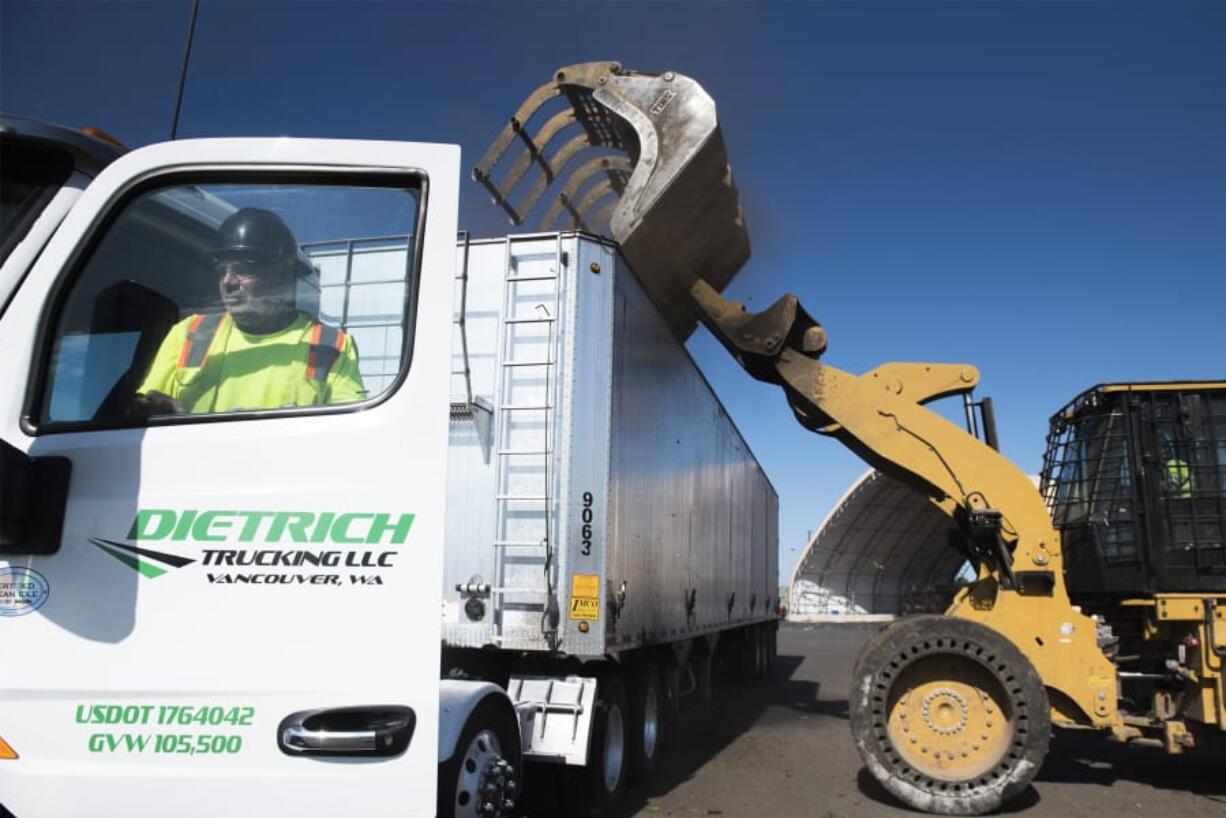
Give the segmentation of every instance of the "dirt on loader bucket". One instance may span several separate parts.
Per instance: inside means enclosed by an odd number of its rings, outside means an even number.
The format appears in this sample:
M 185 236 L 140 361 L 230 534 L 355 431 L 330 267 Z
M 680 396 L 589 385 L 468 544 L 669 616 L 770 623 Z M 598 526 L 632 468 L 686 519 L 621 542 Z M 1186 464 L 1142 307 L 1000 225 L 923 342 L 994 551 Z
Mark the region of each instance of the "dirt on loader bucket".
M 517 226 L 538 214 L 540 231 L 576 229 L 607 235 L 618 241 L 626 258 L 677 338 L 684 341 L 697 325 L 688 292 L 697 277 L 722 291 L 749 258 L 750 247 L 713 100 L 695 80 L 669 71 L 658 76 L 626 70 L 617 62 L 591 62 L 564 67 L 526 99 L 472 173 Z

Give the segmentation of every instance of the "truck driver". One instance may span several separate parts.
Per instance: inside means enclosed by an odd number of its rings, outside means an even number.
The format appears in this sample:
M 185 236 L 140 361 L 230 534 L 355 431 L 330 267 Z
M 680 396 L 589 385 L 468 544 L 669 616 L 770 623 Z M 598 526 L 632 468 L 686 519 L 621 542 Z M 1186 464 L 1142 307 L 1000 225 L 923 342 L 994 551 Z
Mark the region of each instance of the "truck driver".
M 210 413 L 346 403 L 363 400 L 367 395 L 359 373 L 357 351 L 353 339 L 339 329 L 323 323 L 294 308 L 295 278 L 299 266 L 297 242 L 288 226 L 272 211 L 246 207 L 229 216 L 220 226 L 211 259 L 218 278 L 223 312 L 194 314 L 171 327 L 133 401 L 133 414 L 139 417 L 180 413 Z

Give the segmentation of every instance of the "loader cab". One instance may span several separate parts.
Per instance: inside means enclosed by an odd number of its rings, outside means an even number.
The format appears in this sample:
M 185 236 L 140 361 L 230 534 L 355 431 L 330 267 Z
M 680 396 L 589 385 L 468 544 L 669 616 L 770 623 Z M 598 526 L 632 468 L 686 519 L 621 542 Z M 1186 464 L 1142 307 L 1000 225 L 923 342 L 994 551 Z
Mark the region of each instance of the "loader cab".
M 1081 394 L 1051 418 L 1041 488 L 1062 538 L 1068 587 L 1074 596 L 1098 595 L 1115 598 L 1169 592 L 1226 592 L 1226 382 L 1102 384 Z

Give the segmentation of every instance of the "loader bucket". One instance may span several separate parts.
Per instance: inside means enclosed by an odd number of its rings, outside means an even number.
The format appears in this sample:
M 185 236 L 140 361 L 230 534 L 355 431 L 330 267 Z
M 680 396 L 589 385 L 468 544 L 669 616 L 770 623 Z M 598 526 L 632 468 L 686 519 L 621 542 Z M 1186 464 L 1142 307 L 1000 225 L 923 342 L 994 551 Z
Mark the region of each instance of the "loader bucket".
M 590 62 L 564 67 L 526 99 L 472 173 L 517 226 L 540 212 L 540 230 L 576 229 L 610 236 L 621 244 L 622 252 L 678 339 L 684 341 L 697 325 L 688 291 L 698 277 L 722 291 L 750 256 L 749 243 L 712 98 L 693 79 L 671 72 L 655 75 L 629 71 L 614 62 Z M 530 132 L 529 123 L 541 111 L 540 122 Z

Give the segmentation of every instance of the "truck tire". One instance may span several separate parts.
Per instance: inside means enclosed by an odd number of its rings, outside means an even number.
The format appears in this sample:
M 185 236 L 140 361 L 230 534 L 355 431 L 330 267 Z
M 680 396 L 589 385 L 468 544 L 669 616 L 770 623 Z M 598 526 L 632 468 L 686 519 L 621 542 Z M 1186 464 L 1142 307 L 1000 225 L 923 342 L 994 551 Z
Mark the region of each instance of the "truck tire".
M 614 809 L 624 798 L 630 767 L 627 749 L 631 718 L 625 687 L 617 668 L 601 674 L 598 679 L 597 698 L 593 720 L 587 764 L 583 767 L 567 767 L 565 794 L 567 816 L 602 816 Z
M 487 697 L 474 709 L 461 733 L 452 757 L 440 765 L 437 814 L 441 818 L 509 818 L 515 814 L 522 781 L 521 747 L 518 723 L 507 704 L 494 697 Z
M 666 727 L 665 706 L 660 674 L 652 659 L 644 659 L 630 675 L 630 708 L 629 743 L 631 769 L 640 781 L 649 780 L 658 768 Z
M 868 640 L 857 659 L 850 697 L 850 720 L 854 741 L 868 770 L 887 791 L 912 808 L 947 815 L 978 815 L 995 809 L 1027 788 L 1043 762 L 1050 739 L 1050 709 L 1045 687 L 1029 660 L 1006 637 L 979 623 L 945 616 L 920 616 L 902 620 Z

